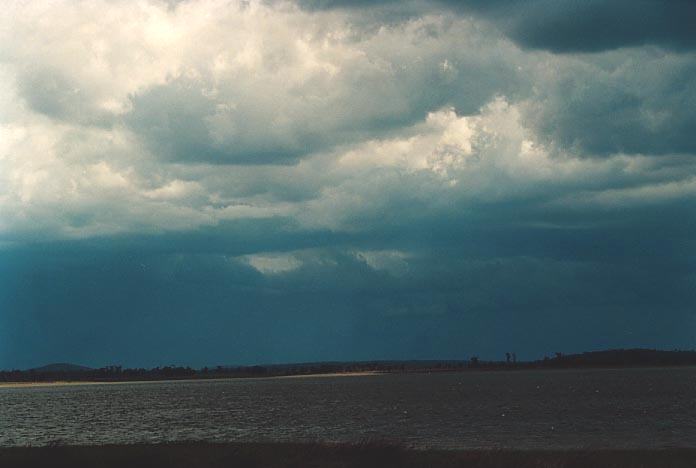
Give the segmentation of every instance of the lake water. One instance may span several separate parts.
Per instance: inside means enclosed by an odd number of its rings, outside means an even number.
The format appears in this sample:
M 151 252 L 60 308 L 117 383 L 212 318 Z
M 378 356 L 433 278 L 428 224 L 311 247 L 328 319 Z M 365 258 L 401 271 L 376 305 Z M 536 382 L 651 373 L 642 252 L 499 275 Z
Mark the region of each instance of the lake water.
M 312 440 L 343 441 L 384 440 L 420 447 L 429 446 L 451 448 L 494 447 L 530 448 L 601 447 L 696 447 L 696 368 L 654 369 L 484 372 L 277 379 L 254 379 L 17 388 L 0 388 L 0 445 L 40 445 L 55 442 L 74 444 L 153 442 L 181 440 L 234 441 L 297 441 Z

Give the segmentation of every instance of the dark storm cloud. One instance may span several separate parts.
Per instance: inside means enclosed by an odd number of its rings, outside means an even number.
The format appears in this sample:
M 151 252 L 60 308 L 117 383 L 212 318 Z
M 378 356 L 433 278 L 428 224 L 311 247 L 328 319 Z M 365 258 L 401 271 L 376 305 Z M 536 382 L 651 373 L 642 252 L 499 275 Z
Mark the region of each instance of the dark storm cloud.
M 693 50 L 696 46 L 696 4 L 688 0 L 586 0 L 444 0 L 433 2 L 358 1 L 334 0 L 306 0 L 299 3 L 306 8 L 317 9 L 345 8 L 352 11 L 363 8 L 384 9 L 385 13 L 394 11 L 409 12 L 413 15 L 425 11 L 436 11 L 442 6 L 463 14 L 472 14 L 489 20 L 522 47 L 547 50 L 557 53 L 597 52 L 623 47 L 632 47 L 652 44 L 680 51 Z
M 505 349 L 516 349 L 521 357 L 538 357 L 545 353 L 622 346 L 689 346 L 693 336 L 696 285 L 693 277 L 696 223 L 689 205 L 628 210 L 611 224 L 592 227 L 520 227 L 520 218 L 510 218 L 504 205 L 480 208 L 499 225 L 494 228 L 482 216 L 438 217 L 404 220 L 405 225 L 375 226 L 368 232 L 341 235 L 318 231 L 289 236 L 286 224 L 257 221 L 205 229 L 195 233 L 36 244 L 0 252 L 0 302 L 4 339 L 0 367 L 37 365 L 52 360 L 68 360 L 94 365 L 119 362 L 128 365 L 251 363 L 326 359 L 465 358 L 475 353 L 497 358 Z M 277 273 L 260 273 L 245 260 L 245 255 L 270 251 L 298 258 L 296 267 Z M 354 252 L 379 252 L 386 248 L 405 252 L 402 269 L 376 268 Z M 539 213 L 521 216 L 543 220 Z
M 565 70 L 559 69 L 552 80 L 539 92 L 538 99 L 532 106 L 528 115 L 528 122 L 551 141 L 567 148 L 578 148 L 580 154 L 604 156 L 620 152 L 649 154 L 696 153 L 696 141 L 693 137 L 696 127 L 696 62 L 693 55 L 676 56 L 650 51 L 636 51 L 624 57 L 608 57 L 609 61 L 620 59 L 615 65 L 605 66 L 600 61 L 572 64 Z
M 654 44 L 679 51 L 690 50 L 696 48 L 696 4 L 688 0 L 615 0 L 611 1 L 595 0 L 584 1 L 570 0 L 541 0 L 519 1 L 507 0 L 481 1 L 448 2 L 455 8 L 482 14 L 496 24 L 517 43 L 524 47 L 547 50 L 558 53 L 595 52 L 617 48 Z
M 151 3 L 106 2 L 97 10 L 71 1 L 32 9 L 18 3 L 10 25 L 0 24 L 0 123 L 0 367 L 26 367 L 69 360 L 90 365 L 195 365 L 352 359 L 500 357 L 507 350 L 529 359 L 553 352 L 619 347 L 693 347 L 696 298 L 696 126 L 696 70 L 692 30 L 685 27 L 694 7 L 684 2 L 419 2 L 315 2 L 242 4 L 203 1 Z

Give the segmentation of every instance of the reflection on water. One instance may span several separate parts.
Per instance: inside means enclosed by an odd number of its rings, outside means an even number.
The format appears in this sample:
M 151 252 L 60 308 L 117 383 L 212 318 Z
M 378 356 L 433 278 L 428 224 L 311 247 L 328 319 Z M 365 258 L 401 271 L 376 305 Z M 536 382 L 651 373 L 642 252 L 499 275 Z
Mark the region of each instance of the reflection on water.
M 21 388 L 0 388 L 0 445 L 39 445 L 59 441 L 64 443 L 85 444 L 203 440 L 214 441 L 301 440 L 358 441 L 369 439 L 388 440 L 413 446 L 546 448 L 551 447 L 650 447 L 685 446 L 696 447 L 696 368 L 571 371 L 476 372 L 461 373 L 270 379 Z

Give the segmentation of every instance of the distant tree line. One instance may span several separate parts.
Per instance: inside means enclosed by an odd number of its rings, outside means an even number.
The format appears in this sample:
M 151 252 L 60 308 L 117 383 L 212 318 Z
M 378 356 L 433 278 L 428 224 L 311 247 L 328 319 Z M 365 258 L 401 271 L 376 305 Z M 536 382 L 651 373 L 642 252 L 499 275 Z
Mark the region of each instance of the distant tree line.
M 522 369 L 627 367 L 654 366 L 696 366 L 696 351 L 667 351 L 644 349 L 612 350 L 571 354 L 555 353 L 554 357 L 548 357 L 534 361 L 518 362 L 515 353 L 505 352 L 505 360 L 495 361 L 485 361 L 474 355 L 467 360 L 419 361 L 374 361 L 306 363 L 244 366 L 220 366 L 195 369 L 190 367 L 170 366 L 150 368 L 124 368 L 120 366 L 110 366 L 94 369 L 56 370 L 12 370 L 0 371 L 0 382 L 98 381 L 119 381 L 241 378 L 363 372 L 401 373 L 428 372 L 450 372 L 472 370 L 499 370 Z
M 120 366 L 111 366 L 95 369 L 65 370 L 43 370 L 39 369 L 0 371 L 0 381 L 9 382 L 79 381 L 118 381 L 204 379 L 241 378 L 344 373 L 367 372 L 383 372 L 388 373 L 459 370 L 468 367 L 468 361 L 371 361 L 364 362 L 306 363 L 244 366 L 219 366 L 196 369 L 189 367 L 173 366 L 157 367 L 149 369 L 141 368 L 124 368 Z

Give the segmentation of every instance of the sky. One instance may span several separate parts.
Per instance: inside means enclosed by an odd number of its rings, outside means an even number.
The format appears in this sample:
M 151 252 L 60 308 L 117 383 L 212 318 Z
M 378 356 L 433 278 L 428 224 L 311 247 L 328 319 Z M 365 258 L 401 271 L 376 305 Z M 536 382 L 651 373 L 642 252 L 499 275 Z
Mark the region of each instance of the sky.
M 9 0 L 0 13 L 0 368 L 27 368 L 60 361 L 95 366 L 214 365 L 374 359 L 502 359 L 507 351 L 522 359 L 608 348 L 696 349 L 696 27 L 696 4 L 688 1 L 615 0 L 303 1 L 166 0 Z

